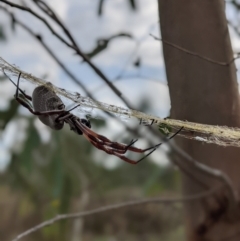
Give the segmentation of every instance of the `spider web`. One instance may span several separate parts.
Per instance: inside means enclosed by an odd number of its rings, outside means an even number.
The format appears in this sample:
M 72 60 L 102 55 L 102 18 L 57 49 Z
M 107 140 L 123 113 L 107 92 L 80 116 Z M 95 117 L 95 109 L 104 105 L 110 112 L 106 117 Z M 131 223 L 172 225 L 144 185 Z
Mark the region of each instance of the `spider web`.
M 179 135 L 189 139 L 193 139 L 199 141 L 209 143 L 213 143 L 218 145 L 227 146 L 233 146 L 240 147 L 240 128 L 232 128 L 225 126 L 216 126 L 171 119 L 163 119 L 159 117 L 151 115 L 135 110 L 121 107 L 93 100 L 91 98 L 82 96 L 79 92 L 72 92 L 58 87 L 52 84 L 52 90 L 57 94 L 69 100 L 74 104 L 80 104 L 79 108 L 88 113 L 92 111 L 90 110 L 97 109 L 111 113 L 122 119 L 136 118 L 140 120 L 142 124 L 152 124 L 160 126 L 163 125 L 175 130 L 184 127 L 184 131 L 182 131 Z M 21 78 L 36 85 L 43 85 L 47 83 L 45 80 L 36 77 L 28 73 L 23 71 L 14 65 L 10 64 L 2 58 L 0 56 L 0 70 L 8 75 L 17 76 L 21 73 Z

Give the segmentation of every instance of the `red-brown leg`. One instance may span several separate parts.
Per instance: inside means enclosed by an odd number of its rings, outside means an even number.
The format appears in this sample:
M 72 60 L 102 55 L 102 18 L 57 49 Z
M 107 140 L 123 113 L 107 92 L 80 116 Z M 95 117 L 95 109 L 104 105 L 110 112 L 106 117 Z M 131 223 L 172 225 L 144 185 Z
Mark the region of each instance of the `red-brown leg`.
M 81 132 L 87 140 L 99 149 L 103 150 L 110 154 L 111 153 L 114 151 L 114 152 L 118 152 L 119 154 L 123 154 L 126 152 L 125 148 L 129 146 L 134 144 L 137 141 L 132 140 L 132 141 L 128 146 L 124 145 L 124 149 L 113 149 L 114 148 L 110 146 L 109 143 L 98 139 L 98 134 L 92 131 L 87 127 L 79 121 L 78 122 L 75 118 L 75 122 L 72 122 L 72 120 L 66 119 L 66 121 L 72 128 L 73 126 L 76 128 L 81 131 Z M 110 139 L 109 142 L 111 142 Z M 91 134 L 89 133 L 90 132 L 91 132 Z M 106 139 L 108 140 L 107 137 Z M 92 135 L 93 134 L 95 135 Z M 89 130 L 89 132 L 88 131 Z
M 75 123 L 81 131 L 82 132 L 89 138 L 86 139 L 90 139 L 92 140 L 100 145 L 103 145 L 111 148 L 115 150 L 114 151 L 119 153 L 122 154 L 126 153 L 127 150 L 130 150 L 131 146 L 138 140 L 132 140 L 128 145 L 116 142 L 113 142 L 107 138 L 94 132 L 83 124 L 78 121 L 75 121 Z
M 136 161 L 128 158 L 120 153 L 118 153 L 113 149 L 109 149 L 105 146 L 100 144 L 89 138 L 89 136 L 83 133 L 83 134 L 86 138 L 86 139 L 90 141 L 90 143 L 94 145 L 97 149 L 104 151 L 108 154 L 113 155 L 118 157 L 124 161 L 126 162 L 134 165 L 139 163 L 140 162 L 155 151 L 157 149 L 154 149 L 146 155 L 144 156 L 140 159 Z M 124 154 L 123 152 L 122 154 Z
M 183 128 L 182 126 L 176 133 L 175 133 L 169 138 L 164 142 L 148 148 L 144 149 L 137 148 L 132 146 L 137 140 L 133 141 L 128 145 L 116 142 L 113 142 L 107 138 L 94 132 L 87 127 L 85 125 L 81 124 L 81 131 L 85 133 L 97 142 L 99 140 L 105 143 L 103 144 L 113 148 L 114 148 L 117 150 L 123 150 L 126 152 L 127 150 L 140 153 L 143 153 L 150 150 L 158 148 L 162 144 L 167 142 L 176 136 Z

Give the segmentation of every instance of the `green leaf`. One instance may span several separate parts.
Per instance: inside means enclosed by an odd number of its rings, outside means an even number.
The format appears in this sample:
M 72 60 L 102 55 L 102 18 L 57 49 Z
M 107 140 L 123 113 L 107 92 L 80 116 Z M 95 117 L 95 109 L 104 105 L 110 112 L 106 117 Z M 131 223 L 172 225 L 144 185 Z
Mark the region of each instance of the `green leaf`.
M 159 123 L 159 127 L 158 125 L 159 130 L 162 134 L 166 136 L 170 134 L 172 132 L 172 128 L 166 124 L 162 123 L 160 125 Z

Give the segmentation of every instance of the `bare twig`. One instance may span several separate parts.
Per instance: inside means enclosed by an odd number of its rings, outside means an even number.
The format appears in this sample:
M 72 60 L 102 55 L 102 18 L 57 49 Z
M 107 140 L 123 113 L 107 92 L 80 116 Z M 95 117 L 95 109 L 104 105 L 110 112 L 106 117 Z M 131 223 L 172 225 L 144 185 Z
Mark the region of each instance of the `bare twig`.
M 156 40 L 163 42 L 165 44 L 175 48 L 186 53 L 207 61 L 212 63 L 215 64 L 223 66 L 228 66 L 237 59 L 240 58 L 240 56 L 237 55 L 237 57 L 233 58 L 229 61 L 227 62 L 223 62 L 217 61 L 207 57 L 201 55 L 192 51 L 186 49 L 170 42 L 166 40 L 164 40 L 155 36 L 152 34 L 149 35 L 151 36 Z
M 79 212 L 80 213 L 64 214 L 58 215 L 55 217 L 49 220 L 43 222 L 35 226 L 20 234 L 15 238 L 11 241 L 17 241 L 45 227 L 52 225 L 56 222 L 63 220 L 66 220 L 80 218 L 95 215 L 109 211 L 113 211 L 118 210 L 124 208 L 135 207 L 139 205 L 154 204 L 169 204 L 179 202 L 186 202 L 200 200 L 209 196 L 215 193 L 220 187 L 221 186 L 218 187 L 203 193 L 192 195 L 187 197 L 171 198 L 151 198 L 142 200 L 130 201 L 122 203 L 111 205 L 105 206 L 95 209 L 87 211 Z
M 43 22 L 56 37 L 69 47 L 75 51 L 76 51 L 77 54 L 82 57 L 85 62 L 87 62 L 96 73 L 96 74 L 102 78 L 105 82 L 114 92 L 126 105 L 130 107 L 130 105 L 128 101 L 122 96 L 122 94 L 111 82 L 96 65 L 92 63 L 90 59 L 82 52 L 78 46 L 68 30 L 67 30 L 61 22 L 61 25 L 59 25 L 63 28 L 64 27 L 64 32 L 68 35 L 66 36 L 71 37 L 71 40 L 73 45 L 70 44 L 66 41 L 57 33 L 56 32 L 47 21 L 46 19 L 42 17 L 31 9 L 27 7 L 23 6 L 4 0 L 0 0 L 0 2 L 7 4 L 12 7 L 17 8 L 30 13 L 34 16 L 36 17 Z M 56 19 L 54 18 L 52 19 L 56 21 Z M 59 24 L 58 20 L 57 23 Z
M 63 38 L 57 33 L 56 32 L 47 21 L 46 19 L 42 17 L 38 14 L 29 8 L 24 6 L 19 5 L 5 0 L 0 0 L 0 2 L 2 2 L 12 7 L 17 8 L 24 11 L 28 12 L 43 22 L 52 33 L 54 35 L 62 42 L 68 46 L 68 47 L 73 48 L 75 48 L 71 45 Z
M 104 81 L 113 91 L 114 93 L 122 99 L 127 106 L 130 106 L 126 99 L 123 98 L 122 94 L 111 82 L 96 65 L 92 63 L 92 62 L 80 49 L 77 43 L 73 37 L 70 32 L 63 23 L 58 17 L 55 13 L 49 6 L 46 2 L 38 0 L 33 0 L 34 3 L 45 13 L 52 19 L 61 27 L 64 32 L 68 37 L 72 43 L 77 54 L 81 57 L 82 57 L 85 62 L 89 64 L 92 68 Z
M 4 10 L 12 19 L 12 21 L 20 26 L 25 30 L 39 42 L 45 49 L 48 53 L 57 63 L 70 78 L 78 85 L 82 88 L 89 97 L 93 98 L 93 97 L 89 91 L 87 89 L 82 83 L 82 81 L 78 79 L 75 75 L 70 72 L 67 68 L 57 57 L 54 53 L 47 45 L 39 34 L 34 33 L 29 27 L 16 18 L 12 12 L 11 12 L 6 8 L 2 6 L 0 6 L 0 9 Z

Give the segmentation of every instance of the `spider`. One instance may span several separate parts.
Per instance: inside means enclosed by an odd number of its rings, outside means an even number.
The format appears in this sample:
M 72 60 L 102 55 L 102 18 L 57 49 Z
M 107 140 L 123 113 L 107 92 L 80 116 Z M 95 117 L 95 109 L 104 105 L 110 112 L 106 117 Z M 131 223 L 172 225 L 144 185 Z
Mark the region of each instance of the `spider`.
M 81 105 L 77 105 L 70 110 L 66 110 L 64 105 L 62 101 L 57 95 L 51 88 L 52 84 L 48 82 L 35 88 L 33 92 L 32 97 L 28 95 L 23 91 L 19 88 L 19 84 L 21 73 L 19 73 L 17 84 L 14 83 L 8 75 L 6 75 L 4 71 L 5 76 L 16 86 L 16 91 L 15 98 L 19 103 L 30 111 L 34 115 L 38 116 L 39 120 L 44 124 L 55 130 L 59 130 L 63 128 L 65 122 L 67 123 L 72 131 L 79 135 L 83 135 L 92 145 L 108 154 L 116 156 L 126 162 L 132 164 L 136 164 L 143 160 L 157 149 L 162 143 L 156 145 L 145 149 L 141 149 L 133 146 L 133 145 L 137 140 L 133 140 L 128 144 L 124 144 L 117 142 L 112 141 L 102 135 L 100 135 L 91 130 L 91 124 L 89 120 L 85 119 L 81 119 L 69 112 Z M 138 160 L 132 160 L 124 155 L 127 151 L 131 151 L 137 153 L 143 153 L 149 151 L 145 156 Z M 170 137 L 167 141 L 171 139 L 175 136 L 181 131 L 183 127 Z M 28 101 L 32 101 L 33 109 L 31 106 Z M 20 91 L 23 96 L 19 96 L 19 91 Z

